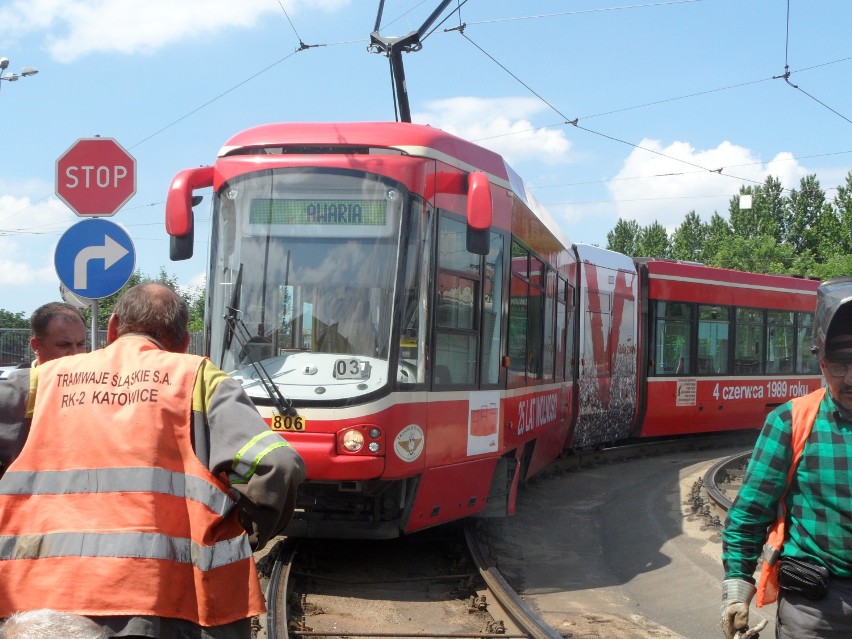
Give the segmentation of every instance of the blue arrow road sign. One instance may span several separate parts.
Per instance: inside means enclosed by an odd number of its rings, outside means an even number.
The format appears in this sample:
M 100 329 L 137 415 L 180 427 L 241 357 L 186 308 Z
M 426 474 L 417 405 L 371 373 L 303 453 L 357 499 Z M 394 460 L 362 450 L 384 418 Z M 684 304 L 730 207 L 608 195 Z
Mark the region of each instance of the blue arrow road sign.
M 132 241 L 126 231 L 117 224 L 108 220 L 98 218 L 81 221 L 69 228 L 61 237 L 55 251 L 55 268 L 60 281 L 73 293 L 87 298 L 96 299 L 107 297 L 120 290 L 129 279 L 135 266 L 135 253 Z

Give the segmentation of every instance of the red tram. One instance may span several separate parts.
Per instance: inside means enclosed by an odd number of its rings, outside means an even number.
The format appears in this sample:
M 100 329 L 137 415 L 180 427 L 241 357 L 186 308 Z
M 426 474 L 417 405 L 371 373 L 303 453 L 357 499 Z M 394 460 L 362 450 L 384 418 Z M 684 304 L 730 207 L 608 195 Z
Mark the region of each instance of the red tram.
M 241 381 L 261 413 L 304 457 L 308 473 L 288 536 L 388 538 L 469 516 L 501 516 L 514 512 L 517 487 L 565 450 L 642 437 L 759 427 L 769 407 L 820 385 L 818 370 L 808 348 L 817 282 L 628 257 L 570 241 L 499 155 L 439 130 L 409 123 L 270 124 L 241 132 L 224 144 L 214 165 L 181 171 L 172 182 L 165 210 L 173 260 L 187 259 L 193 252 L 193 208 L 197 190 L 213 187 L 205 341 L 212 361 Z

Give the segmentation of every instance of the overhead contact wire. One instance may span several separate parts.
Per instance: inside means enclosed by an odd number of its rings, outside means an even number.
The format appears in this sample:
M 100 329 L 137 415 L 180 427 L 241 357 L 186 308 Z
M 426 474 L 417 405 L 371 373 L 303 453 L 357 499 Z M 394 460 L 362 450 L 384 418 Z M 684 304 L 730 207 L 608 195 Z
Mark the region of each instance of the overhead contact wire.
M 827 104 L 809 93 L 796 84 L 792 83 L 790 80 L 791 73 L 789 69 L 789 54 L 790 32 L 790 0 L 787 0 L 786 25 L 785 48 L 785 57 L 784 74 L 777 76 L 773 76 L 773 79 L 782 79 L 791 87 L 799 91 L 803 94 L 833 113 L 848 123 L 852 124 L 850 119 Z

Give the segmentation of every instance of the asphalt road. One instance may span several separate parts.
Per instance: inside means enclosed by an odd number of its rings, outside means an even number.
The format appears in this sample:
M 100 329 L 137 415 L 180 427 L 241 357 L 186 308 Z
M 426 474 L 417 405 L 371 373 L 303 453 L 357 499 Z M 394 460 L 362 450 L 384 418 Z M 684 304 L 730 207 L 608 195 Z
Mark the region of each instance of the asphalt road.
M 561 473 L 557 467 L 522 487 L 516 517 L 484 521 L 484 530 L 497 565 L 509 582 L 538 609 L 540 615 L 565 637 L 582 638 L 633 639 L 652 638 L 720 639 L 719 618 L 722 573 L 719 528 L 708 524 L 706 517 L 695 514 L 691 492 L 713 462 L 741 451 L 742 447 L 687 452 L 610 464 Z M 770 623 L 762 633 L 763 638 L 774 637 L 774 606 L 751 610 L 752 625 L 766 616 Z

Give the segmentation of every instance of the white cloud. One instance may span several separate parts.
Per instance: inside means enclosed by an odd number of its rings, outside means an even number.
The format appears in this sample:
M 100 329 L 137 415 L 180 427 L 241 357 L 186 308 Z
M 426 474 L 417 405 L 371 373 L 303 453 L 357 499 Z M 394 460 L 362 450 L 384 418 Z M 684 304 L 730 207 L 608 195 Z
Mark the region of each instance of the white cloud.
M 206 288 L 206 282 L 207 280 L 206 273 L 201 272 L 185 278 L 185 281 L 178 284 L 177 289 L 183 294 L 195 293 L 197 289 L 201 288 L 202 289 Z
M 489 99 L 470 97 L 458 97 L 427 102 L 425 111 L 412 114 L 412 121 L 436 127 L 463 138 L 470 140 L 503 156 L 512 166 L 526 160 L 535 160 L 551 164 L 564 162 L 572 144 L 560 130 L 537 128 L 531 123 L 531 118 L 548 108 L 540 100 L 533 98 L 503 98 Z
M 740 186 L 762 184 L 768 175 L 778 178 L 785 188 L 797 188 L 801 178 L 808 173 L 790 153 L 780 152 L 768 162 L 763 162 L 748 149 L 726 141 L 711 149 L 697 150 L 688 142 L 674 142 L 664 148 L 660 141 L 644 139 L 625 160 L 622 168 L 607 186 L 616 204 L 619 218 L 637 221 L 642 227 L 657 220 L 671 232 L 682 222 L 686 213 L 694 209 L 704 221 L 708 221 L 715 211 L 727 217 L 728 202 L 739 190 Z
M 52 196 L 35 201 L 23 191 L 40 192 L 48 190 L 39 182 L 10 184 L 0 181 L 0 212 L 0 284 L 18 287 L 24 292 L 30 292 L 33 284 L 57 283 L 57 279 L 53 259 L 56 243 L 63 232 L 77 220 L 59 200 Z
M 31 199 L 29 195 L 15 195 L 11 187 L 0 182 L 0 232 L 27 235 L 41 235 L 55 233 L 57 236 L 77 220 L 69 212 L 68 207 L 52 196 L 35 201 Z
M 94 52 L 148 53 L 184 38 L 192 38 L 230 28 L 248 28 L 254 26 L 266 13 L 282 13 L 281 4 L 267 0 L 242 0 L 237 5 L 231 0 L 147 0 L 143 2 L 130 2 L 126 0 L 15 0 L 0 10 L 0 35 L 5 40 L 12 40 L 28 34 L 51 31 L 45 34 L 48 49 L 54 58 L 63 62 L 71 62 Z M 294 14 L 303 9 L 331 12 L 349 4 L 350 0 L 281 0 L 288 13 Z
M 51 264 L 46 263 L 48 257 L 52 257 L 52 251 L 46 251 L 33 255 L 32 246 L 27 244 L 26 249 L 22 248 L 15 239 L 7 237 L 0 237 L 0 278 L 0 285 L 10 285 L 26 290 L 34 284 L 41 284 L 57 282 L 57 278 L 55 270 Z M 4 300 L 4 304 L 10 300 Z

